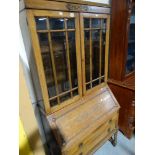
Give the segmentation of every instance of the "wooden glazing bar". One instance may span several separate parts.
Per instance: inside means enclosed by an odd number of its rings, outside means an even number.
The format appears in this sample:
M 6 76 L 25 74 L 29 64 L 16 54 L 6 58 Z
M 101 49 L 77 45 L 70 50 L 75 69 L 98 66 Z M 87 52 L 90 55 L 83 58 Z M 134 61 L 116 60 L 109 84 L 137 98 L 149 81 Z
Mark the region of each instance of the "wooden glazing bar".
M 66 35 L 66 53 L 67 53 L 66 57 L 67 61 L 68 75 L 69 79 L 70 89 L 72 89 L 72 84 L 71 73 L 70 60 L 69 49 L 68 36 L 68 32 L 66 31 L 65 35 L 66 33 L 65 37 Z M 65 30 L 67 30 L 67 22 L 65 19 Z M 73 97 L 73 93 L 71 90 L 71 97 Z
M 59 93 L 57 80 L 56 71 L 55 65 L 53 52 L 52 45 L 51 35 L 50 31 L 49 31 L 48 32 L 48 38 L 50 50 L 50 53 L 52 61 L 52 66 L 54 78 L 54 80 L 56 88 L 56 93 L 58 96 Z M 49 20 L 47 17 L 46 22 L 47 26 L 48 30 L 49 30 L 50 30 Z M 58 104 L 60 104 L 60 98 L 59 97 L 57 98 Z
M 84 30 L 100 30 L 102 28 L 84 28 Z
M 91 89 L 92 87 L 92 31 L 91 30 L 89 31 L 90 35 L 90 78 L 91 84 L 90 82 Z M 91 23 L 92 21 L 90 17 L 90 19 L 90 29 L 91 27 Z
M 100 80 L 105 77 L 103 76 L 100 77 L 95 79 L 84 84 L 87 84 L 85 85 L 92 83 L 90 82 L 95 82 L 96 80 Z
M 62 32 L 71 31 L 75 31 L 75 29 L 61 29 L 59 30 L 37 30 L 37 32 L 41 33 L 54 32 Z
M 50 31 L 48 30 L 35 30 L 39 33 L 48 33 Z
M 72 92 L 77 89 L 79 88 L 77 87 L 76 87 L 72 89 L 59 94 L 60 95 L 57 95 L 53 97 L 49 98 L 49 100 L 52 100 L 56 98 L 64 95 L 68 93 Z
M 99 42 L 100 46 L 99 57 L 99 77 L 101 77 L 101 70 L 102 66 L 101 68 L 102 60 L 102 30 L 100 30 L 100 44 Z M 102 27 L 102 20 L 104 19 L 101 19 L 101 29 Z M 99 83 L 101 83 L 101 79 L 99 79 Z

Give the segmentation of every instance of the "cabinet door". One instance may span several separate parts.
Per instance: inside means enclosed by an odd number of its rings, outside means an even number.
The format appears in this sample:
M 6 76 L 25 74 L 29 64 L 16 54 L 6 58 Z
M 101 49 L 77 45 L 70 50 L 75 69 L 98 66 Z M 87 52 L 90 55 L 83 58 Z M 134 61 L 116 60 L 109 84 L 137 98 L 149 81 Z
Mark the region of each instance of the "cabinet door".
M 81 96 L 82 89 L 81 86 L 81 76 L 79 76 L 81 73 L 80 57 L 79 47 L 80 49 L 79 42 L 79 21 L 78 14 L 70 12 L 48 11 L 44 11 L 32 10 L 28 12 L 28 20 L 31 33 L 35 59 L 38 71 L 42 92 L 45 105 L 46 112 L 50 114 L 51 110 L 55 111 L 76 100 Z
M 129 22 L 129 28 L 128 32 L 129 30 L 128 37 L 128 44 L 126 64 L 126 75 L 130 73 L 135 70 L 135 6 L 133 6 L 131 10 L 131 12 Z
M 109 26 L 110 20 L 109 15 L 97 14 L 83 13 L 80 15 L 81 31 L 81 35 L 82 55 L 82 62 L 83 82 L 83 90 L 84 94 L 91 92 L 92 90 L 100 88 L 104 86 L 107 81 L 108 68 L 108 61 L 109 31 Z

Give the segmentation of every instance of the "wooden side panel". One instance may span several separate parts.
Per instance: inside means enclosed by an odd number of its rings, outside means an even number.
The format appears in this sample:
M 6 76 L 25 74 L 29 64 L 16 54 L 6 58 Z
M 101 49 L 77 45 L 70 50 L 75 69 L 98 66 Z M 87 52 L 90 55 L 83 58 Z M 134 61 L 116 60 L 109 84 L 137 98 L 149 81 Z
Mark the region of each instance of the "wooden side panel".
M 110 72 L 109 73 L 109 77 L 110 79 L 121 80 L 123 79 L 123 75 L 125 68 L 124 64 L 125 64 L 126 47 L 127 35 L 127 20 L 128 15 L 127 2 L 126 0 L 113 0 L 112 3 L 112 13 L 111 26 L 110 45 L 110 61 L 109 68 Z
M 109 85 L 111 89 L 119 103 L 121 107 L 120 109 L 119 116 L 119 127 L 122 132 L 129 138 L 131 138 L 132 134 L 133 134 L 134 126 L 135 113 L 134 96 L 135 96 L 134 91 L 111 83 L 109 83 Z
M 110 40 L 109 67 L 109 77 L 108 82 L 110 87 L 116 98 L 120 104 L 121 108 L 120 110 L 119 125 L 120 128 L 129 139 L 132 135 L 134 128 L 134 121 L 135 117 L 134 114 L 135 108 L 134 104 L 135 84 L 135 79 L 134 72 L 133 72 L 126 76 L 125 73 L 125 68 L 127 56 L 128 37 L 129 25 L 129 19 L 130 13 L 129 8 L 131 3 L 134 3 L 134 0 L 129 1 L 127 0 L 113 0 L 112 3 L 112 11 Z

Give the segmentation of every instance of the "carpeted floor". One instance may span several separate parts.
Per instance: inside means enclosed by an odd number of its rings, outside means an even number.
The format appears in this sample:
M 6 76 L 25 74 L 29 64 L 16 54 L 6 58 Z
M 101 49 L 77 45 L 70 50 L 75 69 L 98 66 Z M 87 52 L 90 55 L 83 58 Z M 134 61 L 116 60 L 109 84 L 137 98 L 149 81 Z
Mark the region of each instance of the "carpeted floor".
M 118 137 L 117 146 L 115 147 L 113 147 L 111 143 L 109 141 L 107 142 L 94 153 L 94 155 L 135 155 L 135 137 L 133 136 L 130 140 L 125 137 L 121 132 L 118 132 Z

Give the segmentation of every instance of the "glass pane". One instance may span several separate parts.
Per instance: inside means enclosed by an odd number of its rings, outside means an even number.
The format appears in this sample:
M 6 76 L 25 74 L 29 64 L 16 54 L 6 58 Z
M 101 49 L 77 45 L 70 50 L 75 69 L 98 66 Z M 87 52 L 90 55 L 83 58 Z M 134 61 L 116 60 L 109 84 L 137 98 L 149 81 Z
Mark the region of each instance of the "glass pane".
M 100 28 L 101 26 L 101 19 L 93 18 L 92 21 L 92 28 Z
M 90 31 L 86 31 L 84 32 L 85 34 L 84 39 L 85 43 L 84 41 L 85 49 L 85 70 L 86 78 L 86 82 L 89 82 L 90 80 Z
M 54 99 L 50 101 L 50 106 L 54 106 L 58 104 L 57 99 Z
M 95 80 L 97 81 L 92 82 L 92 87 L 94 87 L 98 85 L 99 85 L 99 80 Z
M 67 28 L 70 29 L 74 29 L 75 27 L 75 19 L 74 18 L 65 19 L 67 20 Z
M 62 18 L 50 18 L 49 21 L 50 25 L 50 29 L 55 30 L 60 29 L 64 29 L 64 19 Z
M 84 28 L 89 28 L 90 26 L 90 19 L 88 18 L 84 18 Z
M 68 75 L 68 71 L 66 57 L 66 44 L 65 33 L 63 32 L 53 32 L 52 34 L 51 32 L 52 40 L 52 44 L 54 57 L 55 61 L 56 73 L 58 85 L 59 93 L 69 90 L 70 88 Z
M 106 33 L 106 19 L 102 19 L 102 28 L 105 33 Z
M 90 89 L 91 88 L 90 84 L 87 84 L 86 86 L 86 90 Z
M 106 30 L 102 30 L 102 45 L 101 49 L 102 47 L 101 58 L 101 63 L 102 61 L 101 66 L 101 75 L 102 77 L 105 73 L 104 74 L 105 68 L 105 51 L 106 37 Z
M 73 91 L 73 96 L 79 95 L 78 94 L 78 89 L 77 89 Z
M 75 32 L 68 32 L 68 36 L 69 48 L 70 60 L 71 68 L 71 72 L 72 86 L 73 88 L 78 86 L 77 73 L 77 68 L 76 53 L 76 49 L 75 36 Z
M 104 77 L 101 78 L 101 83 L 104 82 Z
M 48 18 L 42 17 L 37 17 L 35 18 L 36 24 L 37 31 L 38 30 L 46 30 L 47 28 L 46 23 L 46 19 Z
M 126 66 L 126 73 L 128 74 L 130 72 L 134 71 L 135 67 L 135 6 L 132 10 L 130 18 L 129 34 L 128 39 L 128 52 Z
M 40 46 L 42 54 L 45 54 L 50 52 L 48 40 L 48 34 L 46 33 L 38 33 L 39 40 L 40 42 Z
M 99 77 L 99 58 L 100 46 L 99 42 L 100 44 L 100 30 L 94 30 L 96 31 L 92 31 L 92 78 L 95 79 Z
M 48 42 L 48 34 L 46 33 L 38 33 L 39 40 L 40 42 L 41 52 L 43 64 L 45 74 L 47 86 L 48 88 L 49 97 L 52 97 L 56 95 L 55 85 L 54 80 L 52 66 L 51 58 L 50 53 Z
M 60 102 L 63 102 L 67 100 L 71 97 L 70 93 L 67 93 L 63 95 L 60 97 Z

